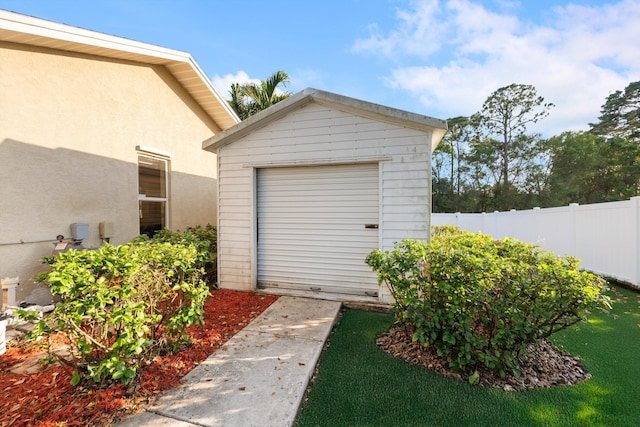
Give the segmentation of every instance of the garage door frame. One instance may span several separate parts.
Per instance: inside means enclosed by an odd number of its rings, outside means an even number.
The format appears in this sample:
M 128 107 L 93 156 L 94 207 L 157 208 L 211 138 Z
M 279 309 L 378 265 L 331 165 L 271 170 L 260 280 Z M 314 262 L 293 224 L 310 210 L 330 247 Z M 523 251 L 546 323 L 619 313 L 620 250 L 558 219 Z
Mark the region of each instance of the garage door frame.
M 324 162 L 294 163 L 259 165 L 252 165 L 252 218 L 252 234 L 253 238 L 252 251 L 253 256 L 252 269 L 252 281 L 255 289 L 263 289 L 258 280 L 260 273 L 259 268 L 260 262 L 258 253 L 259 249 L 258 235 L 259 231 L 258 219 L 259 215 L 258 210 L 258 176 L 261 171 L 267 169 L 298 167 L 302 168 L 313 167 L 325 167 L 354 165 L 352 166 L 375 165 L 377 177 L 377 192 L 376 196 L 377 204 L 376 219 L 375 223 L 378 227 L 376 232 L 375 246 L 371 250 L 381 248 L 382 234 L 382 161 L 389 160 L 387 156 L 383 158 L 369 158 L 358 161 Z M 322 286 L 320 292 L 330 294 L 345 294 L 357 296 L 377 297 L 379 288 L 375 274 L 367 269 L 363 256 L 362 263 L 370 274 L 370 278 L 362 283 L 371 283 L 370 287 L 366 286 L 361 289 L 345 289 L 340 287 Z M 269 287 L 269 289 L 278 290 L 286 289 L 300 291 L 318 292 L 315 286 L 308 285 L 293 288 L 276 286 Z

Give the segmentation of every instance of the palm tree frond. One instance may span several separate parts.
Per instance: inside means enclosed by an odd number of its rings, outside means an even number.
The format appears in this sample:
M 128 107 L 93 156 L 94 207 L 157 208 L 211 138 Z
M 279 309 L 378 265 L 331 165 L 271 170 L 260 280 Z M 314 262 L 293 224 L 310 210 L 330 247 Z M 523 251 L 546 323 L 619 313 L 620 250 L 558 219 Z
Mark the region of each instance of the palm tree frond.
M 279 91 L 279 86 L 286 87 L 289 83 L 289 77 L 287 73 L 283 71 L 277 71 L 265 80 L 261 81 L 259 85 L 254 83 L 249 83 L 242 85 L 236 83 L 232 84 L 230 92 L 231 100 L 227 100 L 229 104 L 242 120 L 279 102 L 287 98 L 292 94 L 288 92 Z

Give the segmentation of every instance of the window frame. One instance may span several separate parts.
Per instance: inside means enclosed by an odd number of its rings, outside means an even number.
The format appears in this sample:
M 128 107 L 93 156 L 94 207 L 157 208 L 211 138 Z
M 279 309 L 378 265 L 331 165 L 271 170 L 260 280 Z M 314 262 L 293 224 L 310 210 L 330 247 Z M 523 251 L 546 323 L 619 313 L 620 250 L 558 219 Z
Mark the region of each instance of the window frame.
M 138 231 L 141 232 L 141 215 L 142 211 L 141 202 L 164 203 L 164 215 L 162 228 L 170 228 L 170 172 L 170 155 L 160 155 L 146 150 L 142 150 L 138 145 L 137 150 L 137 162 L 138 194 L 137 198 L 138 202 Z M 163 182 L 164 197 L 152 197 L 145 194 L 140 194 L 140 171 L 141 159 L 144 160 L 145 158 L 155 162 L 161 162 L 164 166 L 164 184 Z

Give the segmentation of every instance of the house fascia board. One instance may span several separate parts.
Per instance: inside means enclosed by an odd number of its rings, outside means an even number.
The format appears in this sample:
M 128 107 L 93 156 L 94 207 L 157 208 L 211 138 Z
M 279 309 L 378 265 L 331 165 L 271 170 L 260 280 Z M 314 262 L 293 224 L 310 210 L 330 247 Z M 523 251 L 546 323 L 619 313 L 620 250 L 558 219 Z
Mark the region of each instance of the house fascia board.
M 221 129 L 226 129 L 240 122 L 239 118 L 222 97 L 189 53 L 184 52 L 79 28 L 3 10 L 0 10 L 0 41 L 48 48 L 91 55 L 163 66 L 167 69 Z M 186 71 L 175 72 L 182 65 L 187 65 Z
M 354 114 L 392 123 L 409 128 L 421 130 L 432 134 L 432 150 L 436 147 L 447 131 L 447 122 L 442 120 L 352 98 L 312 88 L 307 88 L 272 106 L 252 116 L 233 127 L 222 132 L 203 142 L 203 150 L 214 151 L 237 140 L 258 129 L 267 125 L 294 110 L 302 107 L 310 102 L 314 102 Z
M 34 36 L 28 44 L 39 46 L 48 46 L 47 39 L 66 41 L 70 43 L 68 50 L 74 51 L 74 45 L 78 44 L 137 54 L 148 57 L 147 62 L 160 63 L 167 61 L 184 61 L 189 55 L 185 52 L 174 50 L 119 37 L 54 22 L 3 10 L 0 10 L 0 29 L 17 33 L 22 33 Z

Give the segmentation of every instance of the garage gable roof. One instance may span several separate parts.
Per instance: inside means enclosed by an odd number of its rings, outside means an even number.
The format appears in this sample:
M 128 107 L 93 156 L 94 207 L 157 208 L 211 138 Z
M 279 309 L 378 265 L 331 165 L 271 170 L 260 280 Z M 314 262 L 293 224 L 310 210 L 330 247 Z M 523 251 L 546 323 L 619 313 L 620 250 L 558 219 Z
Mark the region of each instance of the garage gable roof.
M 66 25 L 0 9 L 0 41 L 48 48 L 147 64 L 164 66 L 223 131 L 239 122 L 238 117 L 218 92 L 192 57 L 187 53 Z
M 447 131 L 447 121 L 401 110 L 312 88 L 307 88 L 248 118 L 234 126 L 208 139 L 203 142 L 203 149 L 213 151 L 237 140 L 260 128 L 265 126 L 286 115 L 290 112 L 312 102 L 327 106 L 357 115 L 392 123 L 409 128 L 432 132 L 432 149 L 435 149 Z

